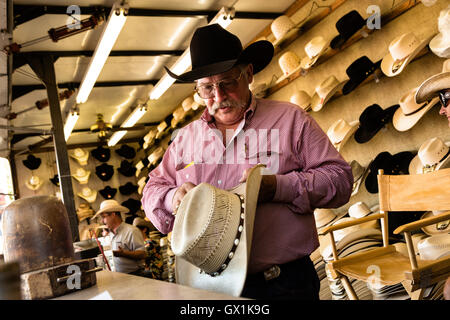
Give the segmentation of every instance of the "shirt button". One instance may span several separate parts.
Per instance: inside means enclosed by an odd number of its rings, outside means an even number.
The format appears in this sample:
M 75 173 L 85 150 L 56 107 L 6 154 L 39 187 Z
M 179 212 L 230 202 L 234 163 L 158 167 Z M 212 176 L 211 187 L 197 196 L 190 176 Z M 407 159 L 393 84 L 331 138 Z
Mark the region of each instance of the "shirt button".
M 164 222 L 167 224 L 169 224 L 169 221 L 167 220 Z
M 218 180 L 218 181 L 219 186 L 222 182 L 221 180 Z
M 186 179 L 190 178 L 189 177 L 189 174 L 186 174 Z

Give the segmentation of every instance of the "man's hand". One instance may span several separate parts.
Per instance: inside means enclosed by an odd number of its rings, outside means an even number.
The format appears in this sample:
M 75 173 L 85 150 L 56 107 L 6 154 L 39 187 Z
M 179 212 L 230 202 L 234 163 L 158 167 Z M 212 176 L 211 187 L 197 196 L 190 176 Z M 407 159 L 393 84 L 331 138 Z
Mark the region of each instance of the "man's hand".
M 259 202 L 268 202 L 272 200 L 275 194 L 276 190 L 277 183 L 275 175 L 262 175 L 262 178 L 259 192 L 258 201 Z M 241 183 L 246 181 L 251 168 L 244 170 L 243 174 L 240 180 L 238 181 Z
M 195 187 L 196 185 L 190 182 L 185 182 L 178 188 L 173 197 L 172 202 L 172 210 L 175 214 L 178 207 L 181 202 L 181 201 L 188 191 L 189 191 Z
M 122 247 L 119 246 L 117 250 L 113 250 L 113 256 L 118 257 L 123 257 L 124 249 L 123 251 Z
M 122 249 L 123 248 L 119 246 L 117 250 L 113 250 L 113 256 L 118 257 L 123 257 L 135 260 L 141 260 L 146 258 L 146 252 L 142 250 L 131 251 Z

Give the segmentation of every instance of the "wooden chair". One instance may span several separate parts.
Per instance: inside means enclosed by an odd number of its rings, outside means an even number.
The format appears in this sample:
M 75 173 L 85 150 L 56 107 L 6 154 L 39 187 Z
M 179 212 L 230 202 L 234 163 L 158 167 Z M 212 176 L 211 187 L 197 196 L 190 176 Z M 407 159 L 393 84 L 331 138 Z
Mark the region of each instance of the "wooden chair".
M 450 219 L 450 211 L 445 211 L 438 215 L 416 221 L 400 226 L 394 231 L 394 235 L 403 233 L 407 248 L 409 257 L 405 256 L 396 250 L 395 246 L 388 243 L 388 213 L 395 214 L 401 214 L 393 211 L 417 211 L 450 210 L 450 168 L 425 174 L 409 175 L 384 175 L 383 170 L 379 170 L 378 179 L 380 213 L 337 225 L 324 228 L 320 234 L 330 234 L 333 258 L 326 266 L 333 280 L 340 279 L 350 300 L 358 300 L 358 298 L 347 277 L 358 279 L 366 282 L 375 281 L 382 285 L 391 285 L 402 283 L 412 300 L 422 299 L 424 289 L 438 282 L 445 280 L 450 274 L 450 255 L 436 260 L 421 260 L 417 258 L 411 237 L 411 232 L 420 228 Z M 381 219 L 383 246 L 357 253 L 343 258 L 339 258 L 334 239 L 333 231 L 334 231 L 376 219 Z

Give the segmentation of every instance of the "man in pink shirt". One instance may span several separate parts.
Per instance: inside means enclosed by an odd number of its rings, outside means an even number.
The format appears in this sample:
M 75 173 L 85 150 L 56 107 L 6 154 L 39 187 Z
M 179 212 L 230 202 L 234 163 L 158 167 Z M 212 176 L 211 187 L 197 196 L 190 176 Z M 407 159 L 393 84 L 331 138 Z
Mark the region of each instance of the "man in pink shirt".
M 169 233 L 172 229 L 175 217 L 173 213 L 186 193 L 203 181 L 222 189 L 230 189 L 246 179 L 248 170 L 260 162 L 266 165 L 260 188 L 258 206 L 256 212 L 247 279 L 241 296 L 259 299 L 318 299 L 320 283 L 309 256 L 319 245 L 313 212 L 315 208 L 333 208 L 341 206 L 348 202 L 352 190 L 353 178 L 350 166 L 335 149 L 327 136 L 311 116 L 297 106 L 290 103 L 255 98 L 249 89 L 254 75 L 270 63 L 274 52 L 272 44 L 267 41 L 258 41 L 243 50 L 240 39 L 216 24 L 196 29 L 190 45 L 192 70 L 179 76 L 166 69 L 172 77 L 185 82 L 196 82 L 196 91 L 204 100 L 207 107 L 201 117 L 178 131 L 165 153 L 160 165 L 151 172 L 143 192 L 142 203 L 147 216 L 162 233 Z

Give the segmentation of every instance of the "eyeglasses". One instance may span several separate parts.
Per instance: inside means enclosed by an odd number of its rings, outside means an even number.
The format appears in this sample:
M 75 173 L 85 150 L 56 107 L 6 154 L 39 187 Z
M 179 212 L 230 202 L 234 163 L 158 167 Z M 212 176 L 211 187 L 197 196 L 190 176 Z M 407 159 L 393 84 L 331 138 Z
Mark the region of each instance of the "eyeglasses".
M 197 86 L 195 90 L 201 98 L 205 99 L 209 99 L 214 97 L 215 96 L 215 92 L 214 88 L 217 87 L 224 91 L 228 93 L 233 91 L 237 89 L 238 85 L 243 73 L 244 73 L 244 69 L 239 75 L 237 78 L 233 79 L 226 79 L 219 81 L 215 83 L 211 83 Z
M 440 90 L 439 95 L 440 103 L 441 101 L 443 107 L 446 108 L 449 103 L 450 99 L 450 91 L 441 91 Z

